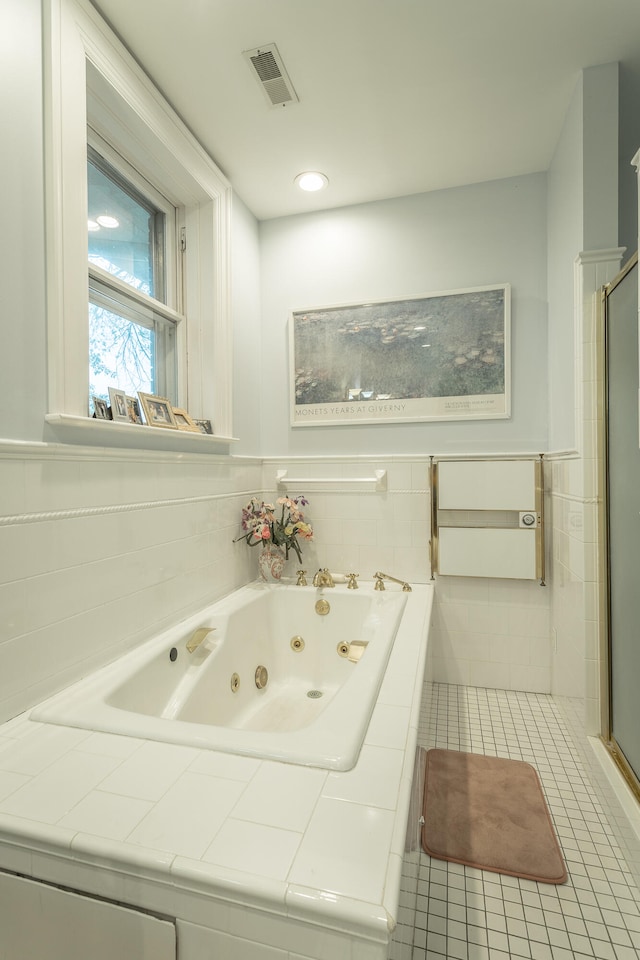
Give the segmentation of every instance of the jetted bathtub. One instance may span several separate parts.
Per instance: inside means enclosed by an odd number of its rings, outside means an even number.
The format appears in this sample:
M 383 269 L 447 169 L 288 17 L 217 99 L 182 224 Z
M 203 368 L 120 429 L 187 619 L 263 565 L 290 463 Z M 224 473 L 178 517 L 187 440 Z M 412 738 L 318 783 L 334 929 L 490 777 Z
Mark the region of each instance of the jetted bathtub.
M 252 583 L 169 629 L 117 661 L 84 678 L 30 711 L 33 720 L 338 770 L 349 770 L 355 765 L 405 610 L 413 595 L 392 587 L 383 592 L 375 591 L 372 583 L 362 583 L 357 591 L 340 584 L 332 589 Z M 202 638 L 203 628 L 213 628 L 191 653 L 187 647 L 189 640 Z

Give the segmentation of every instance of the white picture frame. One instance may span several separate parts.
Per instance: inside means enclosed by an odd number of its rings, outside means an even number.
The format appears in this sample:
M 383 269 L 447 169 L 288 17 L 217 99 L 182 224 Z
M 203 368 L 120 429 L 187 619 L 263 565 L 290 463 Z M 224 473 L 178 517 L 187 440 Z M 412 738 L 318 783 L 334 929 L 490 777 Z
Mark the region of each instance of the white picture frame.
M 501 284 L 427 294 L 421 297 L 296 310 L 291 314 L 289 340 L 291 425 L 295 427 L 348 424 L 510 418 L 510 284 Z
M 113 421 L 130 423 L 130 420 L 127 405 L 127 399 L 125 391 L 117 388 L 109 387 L 108 390 L 110 401 L 111 413 L 111 417 Z

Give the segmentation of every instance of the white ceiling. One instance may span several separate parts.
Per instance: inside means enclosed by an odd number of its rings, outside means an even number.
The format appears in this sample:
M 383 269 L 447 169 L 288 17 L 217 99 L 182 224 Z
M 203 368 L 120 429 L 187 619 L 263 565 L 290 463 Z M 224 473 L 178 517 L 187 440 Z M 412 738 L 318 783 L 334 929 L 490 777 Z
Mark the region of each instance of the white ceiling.
M 259 219 L 428 191 L 544 170 L 549 165 L 580 69 L 617 60 L 637 67 L 640 60 L 640 0 L 320 0 L 92 0 L 230 180 L 236 192 Z M 270 107 L 242 52 L 275 41 L 300 101 L 287 107 Z M 304 195 L 293 184 L 295 175 L 312 168 L 328 175 L 330 187 L 320 194 Z

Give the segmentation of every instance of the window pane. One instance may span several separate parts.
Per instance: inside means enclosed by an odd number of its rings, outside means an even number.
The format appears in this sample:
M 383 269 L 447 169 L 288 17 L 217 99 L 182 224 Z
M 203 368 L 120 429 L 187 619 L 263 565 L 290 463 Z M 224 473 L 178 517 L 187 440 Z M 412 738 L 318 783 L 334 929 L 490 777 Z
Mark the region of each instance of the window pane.
M 89 261 L 137 289 L 164 302 L 164 281 L 158 274 L 161 252 L 157 238 L 161 230 L 164 215 L 145 202 L 132 187 L 125 189 L 117 174 L 111 171 L 93 152 L 88 162 L 88 223 Z
M 89 303 L 90 342 L 90 396 L 96 396 L 109 401 L 108 386 L 115 386 L 134 396 L 138 391 L 156 393 L 155 376 L 155 331 L 132 321 L 101 305 Z
M 91 271 L 91 266 L 96 265 L 129 287 L 166 303 L 163 266 L 165 214 L 139 193 L 138 187 L 104 160 L 93 148 L 89 146 L 87 163 L 89 228 L 88 245 L 90 269 L 89 286 L 89 367 L 90 395 L 107 400 L 109 385 L 133 395 L 140 391 L 159 394 L 175 401 L 175 324 L 160 315 L 153 307 L 120 287 L 112 286 Z

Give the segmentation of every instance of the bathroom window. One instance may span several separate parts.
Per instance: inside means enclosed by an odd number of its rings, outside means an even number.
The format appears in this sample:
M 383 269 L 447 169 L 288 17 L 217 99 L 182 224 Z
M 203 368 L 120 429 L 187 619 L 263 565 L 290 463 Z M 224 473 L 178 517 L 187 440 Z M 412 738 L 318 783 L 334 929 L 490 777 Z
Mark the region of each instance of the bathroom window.
M 87 165 L 88 207 L 89 312 L 89 396 L 108 400 L 108 387 L 115 386 L 134 396 L 139 391 L 161 395 L 176 403 L 176 330 L 185 317 L 163 310 L 169 299 L 173 308 L 178 306 L 175 301 L 177 258 L 170 255 L 174 251 L 176 210 L 151 185 L 143 183 L 121 157 L 112 164 L 93 147 L 89 145 Z
M 52 0 L 43 7 L 47 70 L 44 83 L 47 271 L 48 401 L 47 423 L 62 441 L 103 444 L 105 433 L 90 417 L 90 395 L 104 396 L 107 385 L 165 396 L 195 417 L 213 420 L 216 437 L 231 436 L 231 326 L 229 258 L 231 191 L 228 182 L 88 0 Z M 110 215 L 94 206 L 94 200 L 118 204 L 128 235 L 111 225 L 87 232 L 87 223 Z M 154 445 L 141 430 L 132 443 Z M 180 443 L 167 435 L 166 443 Z

